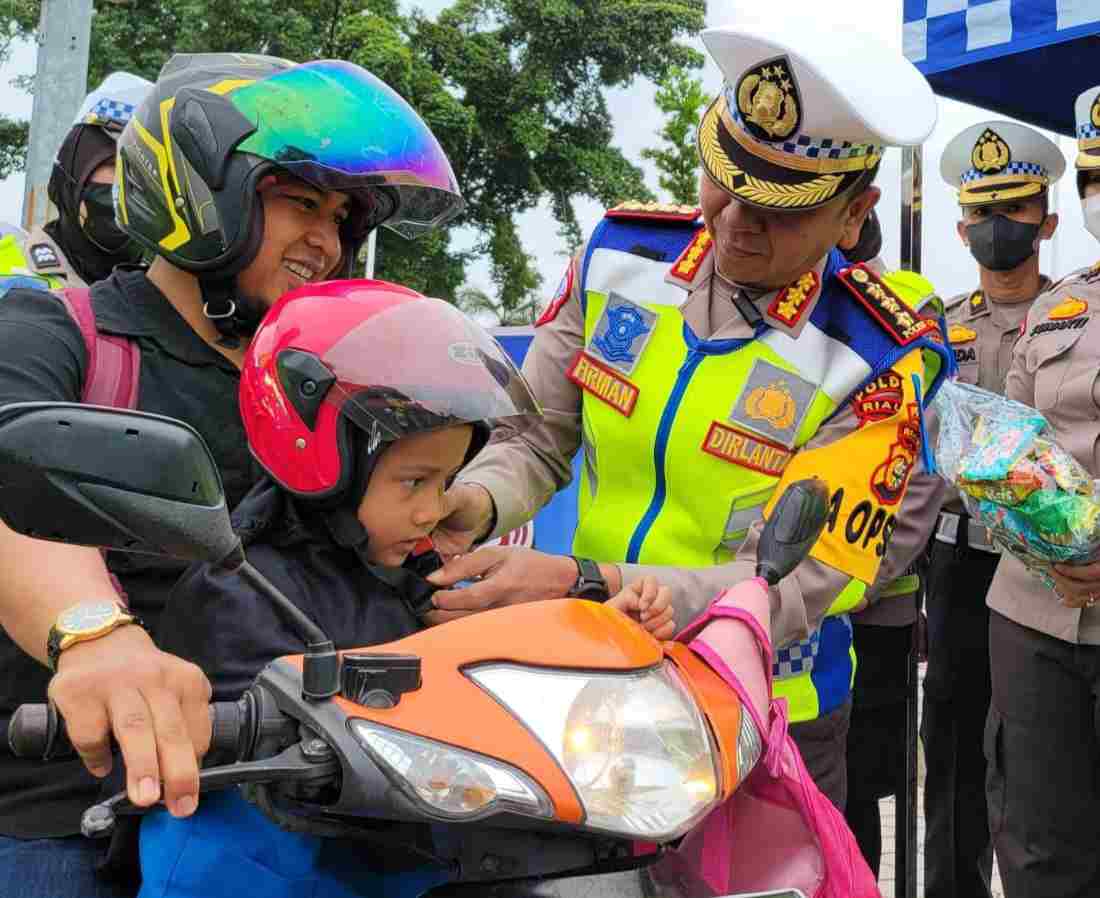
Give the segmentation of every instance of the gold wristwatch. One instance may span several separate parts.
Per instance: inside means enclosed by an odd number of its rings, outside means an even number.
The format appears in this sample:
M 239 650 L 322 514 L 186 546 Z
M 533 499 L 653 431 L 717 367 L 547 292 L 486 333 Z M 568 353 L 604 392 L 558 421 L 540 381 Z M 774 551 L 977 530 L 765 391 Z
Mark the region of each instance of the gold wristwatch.
M 97 639 L 123 626 L 131 624 L 142 625 L 140 619 L 129 613 L 116 602 L 109 600 L 92 600 L 78 603 L 62 611 L 49 631 L 47 643 L 47 656 L 49 668 L 56 673 L 59 656 L 66 649 L 77 643 Z

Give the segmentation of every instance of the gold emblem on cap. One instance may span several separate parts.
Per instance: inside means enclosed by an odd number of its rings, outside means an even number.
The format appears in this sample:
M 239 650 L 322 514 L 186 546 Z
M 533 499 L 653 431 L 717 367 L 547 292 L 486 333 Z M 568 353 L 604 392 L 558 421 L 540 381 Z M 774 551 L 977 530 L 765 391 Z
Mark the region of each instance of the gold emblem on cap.
M 993 174 L 1006 168 L 1011 160 L 1011 154 L 1008 145 L 995 131 L 987 128 L 976 142 L 972 151 L 971 159 L 974 169 L 985 174 Z
M 1100 128 L 1100 94 L 1098 94 L 1093 103 L 1091 109 L 1091 119 L 1093 126 Z
M 800 120 L 800 111 L 797 87 L 786 56 L 764 62 L 747 71 L 742 77 L 737 87 L 738 106 L 743 119 L 751 132 L 760 139 L 773 141 L 785 139 L 797 130 Z

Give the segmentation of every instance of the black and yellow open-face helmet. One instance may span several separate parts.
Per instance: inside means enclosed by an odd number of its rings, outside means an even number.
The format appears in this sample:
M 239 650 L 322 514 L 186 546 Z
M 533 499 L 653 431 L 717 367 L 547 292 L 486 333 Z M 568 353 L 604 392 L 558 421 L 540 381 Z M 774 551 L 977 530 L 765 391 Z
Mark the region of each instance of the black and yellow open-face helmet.
M 297 64 L 272 57 L 242 54 L 195 54 L 173 56 L 119 139 L 116 216 L 123 229 L 148 250 L 206 281 L 231 279 L 255 257 L 263 235 L 262 204 L 257 198 L 256 186 L 265 175 L 287 173 L 318 188 L 349 193 L 352 211 L 341 232 L 345 265 L 335 276 L 346 276 L 360 244 L 372 229 L 383 224 L 409 237 L 437 226 L 457 215 L 464 206 L 451 166 L 435 136 L 407 103 L 379 79 L 353 63 L 329 60 Z

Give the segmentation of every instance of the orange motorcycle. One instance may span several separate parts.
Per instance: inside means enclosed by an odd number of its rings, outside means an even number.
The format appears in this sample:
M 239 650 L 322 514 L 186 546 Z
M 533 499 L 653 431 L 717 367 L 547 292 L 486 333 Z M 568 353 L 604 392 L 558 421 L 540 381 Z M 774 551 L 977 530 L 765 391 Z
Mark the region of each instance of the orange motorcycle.
M 429 893 L 434 896 L 643 898 L 649 896 L 711 897 L 705 886 L 680 875 L 671 883 L 653 875 L 654 861 L 733 791 L 752 766 L 741 750 L 744 721 L 739 701 L 718 676 L 683 644 L 657 642 L 625 615 L 597 603 L 578 600 L 546 601 L 488 611 L 361 651 L 336 652 L 330 639 L 249 564 L 230 522 L 216 465 L 198 433 L 180 422 L 148 414 L 61 403 L 8 405 L 0 414 L 0 515 L 8 526 L 25 535 L 111 549 L 218 563 L 248 579 L 293 621 L 308 650 L 270 663 L 238 701 L 211 705 L 214 740 L 199 782 L 202 792 L 239 786 L 274 821 L 306 831 L 397 846 L 432 824 L 432 857 L 458 870 L 456 880 Z M 821 530 L 825 507 L 819 496 L 796 485 L 780 501 L 761 542 L 760 571 L 773 584 L 797 565 Z M 63 721 L 48 705 L 23 705 L 8 725 L 10 747 L 18 756 L 48 759 L 68 750 Z M 86 810 L 81 826 L 88 837 L 108 834 L 119 814 L 142 813 L 121 793 Z

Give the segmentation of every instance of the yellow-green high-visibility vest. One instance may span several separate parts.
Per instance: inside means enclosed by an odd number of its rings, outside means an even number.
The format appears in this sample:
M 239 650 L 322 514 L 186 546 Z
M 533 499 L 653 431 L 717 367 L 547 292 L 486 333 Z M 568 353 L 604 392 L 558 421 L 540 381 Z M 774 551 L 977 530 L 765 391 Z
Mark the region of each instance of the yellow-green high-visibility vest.
M 652 257 L 675 258 L 695 236 L 697 228 L 605 219 L 591 241 L 581 274 L 585 317 L 585 346 L 568 373 L 582 388 L 584 473 L 580 485 L 575 552 L 604 561 L 699 567 L 731 561 L 752 522 L 760 518 L 797 451 L 861 388 L 888 374 L 899 380 L 914 375 L 937 382 L 943 350 L 931 339 L 900 346 L 835 278 L 847 264 L 838 252 L 831 253 L 821 279 L 823 293 L 796 341 L 762 323 L 752 340 L 700 340 L 685 323 L 676 300 L 686 294 L 663 280 L 669 266 Z M 810 720 L 842 704 L 850 691 L 855 661 L 846 613 L 860 601 L 872 575 L 853 578 L 830 607 L 824 625 L 802 642 L 777 648 L 775 693 L 787 699 L 791 721 Z M 841 530 L 861 527 L 856 543 L 867 540 L 867 554 L 884 547 L 893 524 L 878 510 L 862 514 L 856 506 L 845 506 L 848 521 L 833 521 Z M 929 357 L 912 351 L 919 344 Z

